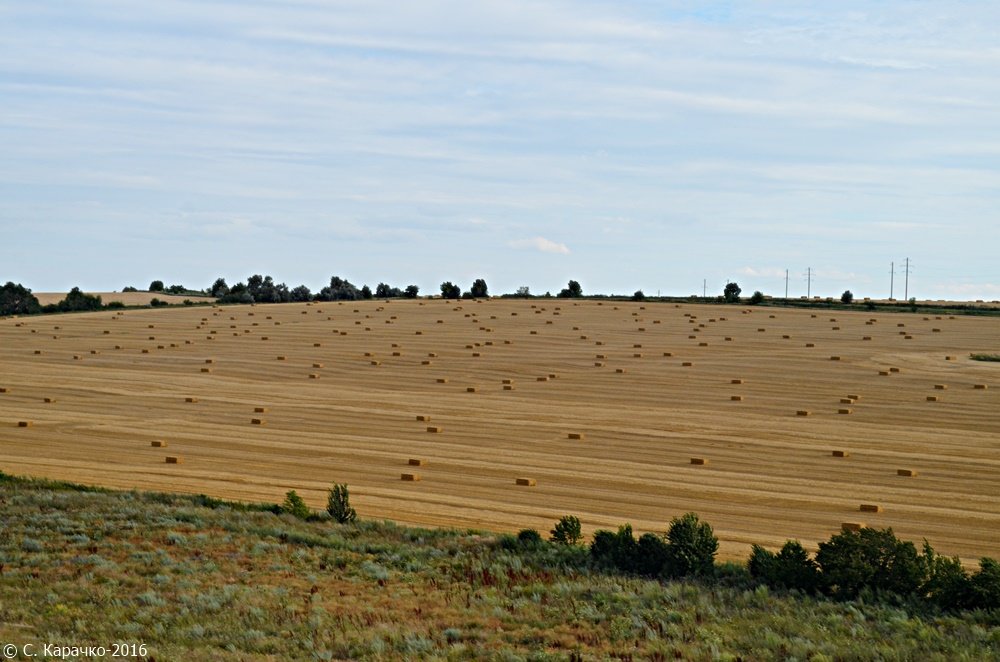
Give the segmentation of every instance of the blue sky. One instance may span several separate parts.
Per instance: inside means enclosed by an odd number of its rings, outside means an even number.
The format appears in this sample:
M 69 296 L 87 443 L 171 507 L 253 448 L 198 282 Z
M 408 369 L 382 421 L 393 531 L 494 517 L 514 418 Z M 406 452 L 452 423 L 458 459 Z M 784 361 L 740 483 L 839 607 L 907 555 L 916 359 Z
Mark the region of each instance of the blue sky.
M 504 0 L 392 2 L 369 0 L 262 2 L 251 0 L 180 1 L 82 0 L 51 2 L 11 0 L 0 4 L 0 275 L 38 291 L 111 290 L 159 279 L 201 288 L 223 275 L 231 282 L 257 272 L 318 289 L 335 273 L 358 283 L 417 284 L 428 294 L 446 279 L 465 286 L 483 276 L 493 291 L 558 291 L 573 277 L 589 292 L 690 294 L 735 280 L 745 289 L 783 295 L 786 268 L 792 296 L 805 295 L 807 266 L 814 270 L 813 294 L 887 297 L 890 263 L 912 258 L 910 293 L 922 298 L 1000 299 L 1000 39 L 1000 4 L 993 2 L 701 2 Z

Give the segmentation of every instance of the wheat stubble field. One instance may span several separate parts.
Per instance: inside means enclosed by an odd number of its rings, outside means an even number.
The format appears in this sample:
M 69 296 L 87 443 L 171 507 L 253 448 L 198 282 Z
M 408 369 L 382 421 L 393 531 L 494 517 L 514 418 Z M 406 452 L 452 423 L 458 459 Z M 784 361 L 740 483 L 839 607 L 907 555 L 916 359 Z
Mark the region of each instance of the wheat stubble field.
M 822 312 L 730 306 L 552 300 L 426 301 L 384 301 L 158 309 L 0 320 L 0 467 L 1 471 L 109 486 L 207 494 L 234 499 L 278 501 L 293 488 L 320 510 L 331 482 L 347 482 L 360 516 L 415 524 L 513 531 L 530 526 L 546 532 L 560 515 L 576 514 L 589 532 L 630 521 L 637 531 L 664 531 L 671 517 L 693 510 L 717 529 L 723 558 L 744 558 L 753 542 L 775 547 L 791 537 L 812 548 L 849 521 L 891 527 L 904 539 L 928 539 L 938 551 L 971 562 L 1000 548 L 1000 365 L 967 360 L 969 352 L 995 350 L 1000 330 L 998 319 L 859 312 Z M 858 512 L 862 504 L 878 506 L 881 512 Z M 403 473 L 418 474 L 419 481 L 400 480 Z

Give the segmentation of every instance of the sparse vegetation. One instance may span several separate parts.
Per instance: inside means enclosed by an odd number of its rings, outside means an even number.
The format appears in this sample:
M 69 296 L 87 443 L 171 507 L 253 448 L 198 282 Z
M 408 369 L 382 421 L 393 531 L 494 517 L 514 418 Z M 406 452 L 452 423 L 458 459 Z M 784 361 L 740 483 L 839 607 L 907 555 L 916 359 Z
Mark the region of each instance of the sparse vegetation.
M 1000 362 L 1000 354 L 994 353 L 974 353 L 969 355 L 972 360 L 990 362 Z
M 364 521 L 349 529 L 274 515 L 276 506 L 247 506 L 204 497 L 112 491 L 0 475 L 0 496 L 5 502 L 0 541 L 0 604 L 4 605 L 4 621 L 19 626 L 5 630 L 5 640 L 17 644 L 75 640 L 84 622 L 89 641 L 142 641 L 154 659 L 393 659 L 416 658 L 477 659 L 737 659 L 991 659 L 1000 654 L 996 617 L 980 610 L 944 617 L 879 602 L 841 602 L 771 591 L 726 567 L 718 579 L 666 581 L 599 572 L 581 547 L 545 543 L 535 531 L 518 538 L 444 529 L 428 530 Z M 979 584 L 997 585 L 995 563 Z

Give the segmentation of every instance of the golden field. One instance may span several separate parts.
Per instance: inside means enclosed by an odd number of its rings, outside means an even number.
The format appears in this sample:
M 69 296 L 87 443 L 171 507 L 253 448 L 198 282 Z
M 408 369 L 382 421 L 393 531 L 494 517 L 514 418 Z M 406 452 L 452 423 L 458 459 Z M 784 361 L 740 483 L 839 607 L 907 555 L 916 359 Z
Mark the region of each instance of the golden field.
M 752 542 L 774 547 L 793 537 L 810 549 L 849 522 L 892 528 L 904 539 L 928 539 L 937 551 L 970 562 L 1000 551 L 1000 364 L 969 361 L 968 353 L 998 351 L 1000 319 L 677 304 L 557 300 L 381 301 L 135 310 L 0 320 L 0 452 L 0 471 L 116 487 L 196 493 L 246 500 L 278 501 L 292 488 L 321 510 L 331 482 L 347 482 L 360 516 L 414 524 L 512 531 L 530 526 L 545 531 L 564 513 L 579 516 L 587 532 L 631 522 L 637 531 L 664 531 L 671 517 L 693 510 L 715 527 L 723 558 L 745 558 Z M 859 512 L 862 504 L 878 506 L 878 512 Z

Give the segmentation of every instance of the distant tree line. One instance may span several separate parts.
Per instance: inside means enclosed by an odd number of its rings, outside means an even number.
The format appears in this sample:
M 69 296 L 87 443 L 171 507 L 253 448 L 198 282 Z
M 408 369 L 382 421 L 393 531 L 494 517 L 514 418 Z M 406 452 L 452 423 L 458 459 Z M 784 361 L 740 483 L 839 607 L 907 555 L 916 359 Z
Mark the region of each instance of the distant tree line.
M 42 306 L 30 290 L 19 284 L 8 282 L 0 290 L 0 315 L 27 315 L 43 313 L 69 312 L 99 310 L 105 307 L 100 296 L 91 295 L 84 293 L 77 287 L 72 288 L 65 298 L 56 303 Z M 113 308 L 122 306 L 108 304 Z

